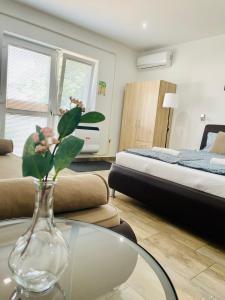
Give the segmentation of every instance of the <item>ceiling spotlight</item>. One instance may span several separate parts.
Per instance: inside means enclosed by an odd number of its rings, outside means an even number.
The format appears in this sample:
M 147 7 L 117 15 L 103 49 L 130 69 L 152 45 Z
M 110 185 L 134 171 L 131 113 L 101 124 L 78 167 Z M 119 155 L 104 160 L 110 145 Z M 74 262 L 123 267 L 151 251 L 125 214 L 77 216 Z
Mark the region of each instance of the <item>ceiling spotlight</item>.
M 147 23 L 146 22 L 142 22 L 142 29 L 146 29 L 147 27 Z

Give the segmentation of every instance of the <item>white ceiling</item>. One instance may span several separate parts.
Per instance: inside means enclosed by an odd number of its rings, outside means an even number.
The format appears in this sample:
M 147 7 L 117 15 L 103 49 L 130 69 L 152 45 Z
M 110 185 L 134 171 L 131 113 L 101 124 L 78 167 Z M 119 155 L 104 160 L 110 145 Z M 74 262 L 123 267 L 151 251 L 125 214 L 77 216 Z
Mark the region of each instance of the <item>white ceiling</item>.
M 162 47 L 203 38 L 209 36 L 217 35 L 225 33 L 225 0 L 37 0 L 15 0 L 31 6 L 42 11 L 56 16 L 121 42 L 131 47 L 139 50 L 143 50 Z M 146 29 L 143 29 L 143 21 L 145 24 Z

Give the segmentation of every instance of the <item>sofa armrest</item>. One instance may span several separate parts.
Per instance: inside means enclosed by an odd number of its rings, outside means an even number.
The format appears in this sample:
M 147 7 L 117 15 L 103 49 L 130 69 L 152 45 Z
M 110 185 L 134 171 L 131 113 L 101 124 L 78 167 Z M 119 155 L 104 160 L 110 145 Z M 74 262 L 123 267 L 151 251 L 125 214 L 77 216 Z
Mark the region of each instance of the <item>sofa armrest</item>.
M 56 185 L 54 195 L 54 210 L 56 213 L 69 212 L 89 208 L 98 207 L 96 206 L 107 204 L 109 199 L 109 191 L 108 186 L 104 178 L 96 174 L 82 174 L 84 175 L 79 175 L 60 177 Z
M 13 151 L 13 142 L 12 140 L 4 139 L 0 139 L 0 155 L 5 155 L 9 153 L 12 153 Z

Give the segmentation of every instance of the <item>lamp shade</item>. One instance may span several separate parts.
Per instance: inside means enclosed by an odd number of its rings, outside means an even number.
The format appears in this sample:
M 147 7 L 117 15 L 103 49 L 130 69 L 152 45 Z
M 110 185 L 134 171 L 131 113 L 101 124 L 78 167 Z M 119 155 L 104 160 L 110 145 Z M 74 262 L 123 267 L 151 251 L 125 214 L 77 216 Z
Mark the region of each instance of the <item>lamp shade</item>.
M 178 96 L 174 93 L 165 93 L 163 104 L 163 107 L 166 108 L 176 108 L 178 105 Z

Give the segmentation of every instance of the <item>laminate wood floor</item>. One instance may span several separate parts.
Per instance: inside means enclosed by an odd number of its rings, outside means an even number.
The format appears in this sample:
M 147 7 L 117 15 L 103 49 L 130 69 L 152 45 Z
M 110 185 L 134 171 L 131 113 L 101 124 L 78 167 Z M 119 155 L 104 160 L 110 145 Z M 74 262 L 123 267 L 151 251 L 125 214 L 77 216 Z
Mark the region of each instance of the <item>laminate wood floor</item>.
M 139 243 L 156 258 L 166 271 L 171 279 L 174 285 L 180 300 L 225 300 L 225 250 L 215 244 L 213 244 L 192 233 L 186 231 L 147 209 L 138 201 L 116 192 L 116 198 L 110 199 L 111 203 L 118 208 L 121 217 L 129 223 L 135 232 Z M 107 178 L 108 171 L 101 171 L 97 172 Z M 225 234 L 223 231 L 221 234 Z
M 207 241 L 171 223 L 143 207 L 139 202 L 120 193 L 116 193 L 116 199 L 111 199 L 111 203 L 119 209 L 120 216 L 129 223 L 135 232 L 139 244 L 152 254 L 156 258 L 166 271 L 171 279 L 174 285 L 180 300 L 225 300 L 225 250 L 218 247 L 218 245 L 211 244 Z

